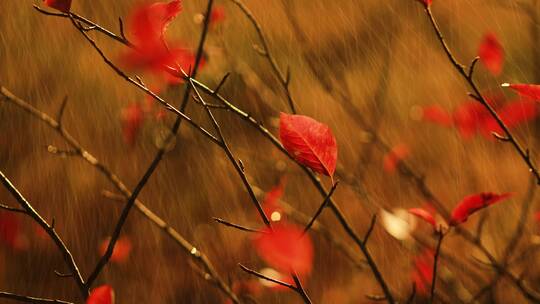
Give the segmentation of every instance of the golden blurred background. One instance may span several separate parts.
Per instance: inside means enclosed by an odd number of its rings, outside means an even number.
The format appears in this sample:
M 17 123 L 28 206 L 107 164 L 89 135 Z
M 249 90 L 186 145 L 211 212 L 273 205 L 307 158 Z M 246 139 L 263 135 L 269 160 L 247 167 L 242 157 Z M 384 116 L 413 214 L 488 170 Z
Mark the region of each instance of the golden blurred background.
M 417 119 L 418 106 L 438 104 L 450 111 L 468 99 L 468 87 L 448 62 L 419 3 L 413 0 L 311 0 L 244 0 L 263 29 L 279 68 L 291 71 L 290 87 L 298 112 L 328 124 L 337 138 L 339 150 L 337 180 L 342 180 L 333 197 L 360 235 L 366 232 L 372 216 L 384 210 L 422 206 L 427 201 L 409 175 L 383 171 L 384 149 L 373 143 L 373 130 L 390 146 L 407 145 L 411 154 L 405 161 L 449 210 L 467 194 L 486 191 L 515 193 L 512 199 L 473 217 L 463 226 L 474 233 L 480 218 L 485 218 L 482 242 L 499 259 L 516 226 L 529 181 L 527 168 L 510 145 L 478 136 L 465 140 L 455 129 L 439 127 Z M 62 124 L 76 139 L 132 189 L 147 168 L 174 115 L 167 112 L 163 120 L 147 119 L 134 146 L 126 144 L 122 137 L 121 112 L 129 103 L 145 100 L 145 95 L 114 73 L 66 19 L 42 15 L 31 6 L 41 1 L 0 1 L 0 84 L 45 113 L 56 114 L 65 95 L 69 97 Z M 208 257 L 225 280 L 232 285 L 255 279 L 240 270 L 238 262 L 258 270 L 266 266 L 253 250 L 250 234 L 217 224 L 211 217 L 219 217 L 251 227 L 263 227 L 237 174 L 223 152 L 187 124 L 182 126 L 173 149 L 168 152 L 139 198 Z M 52 129 L 10 103 L 0 101 L 0 168 L 47 220 L 55 219 L 55 227 L 71 250 L 85 277 L 100 257 L 99 245 L 111 234 L 123 205 L 101 195 L 103 190 L 116 190 L 97 170 L 79 158 L 48 153 L 47 147 L 69 148 Z M 496 32 L 505 50 L 504 72 L 495 78 L 479 65 L 475 76 L 483 91 L 510 99 L 516 97 L 498 86 L 504 82 L 540 83 L 539 1 L 434 0 L 433 11 L 449 44 L 461 62 L 470 63 L 485 32 Z M 189 256 L 139 213 L 133 210 L 123 231 L 134 246 L 126 262 L 109 264 L 95 284 L 109 284 L 115 288 L 117 303 L 225 303 L 224 295 L 195 271 Z M 226 19 L 210 30 L 205 48 L 207 59 L 198 79 L 214 88 L 227 71 L 232 74 L 220 93 L 260 121 L 276 136 L 279 111 L 289 112 L 287 99 L 266 58 L 255 50 L 261 43 L 252 24 L 233 2 L 221 0 L 215 4 L 223 7 Z M 283 200 L 307 215 L 313 214 L 323 199 L 303 172 L 261 135 L 231 112 L 214 110 L 235 155 L 242 160 L 250 180 L 262 196 L 284 176 L 288 179 Z M 0 245 L 0 290 L 30 295 L 76 300 L 78 289 L 70 278 L 59 278 L 53 271 L 66 272 L 62 258 L 51 242 L 36 235 L 31 220 L 19 215 L 25 243 L 22 249 Z M 314 231 L 315 258 L 313 270 L 303 282 L 314 303 L 372 303 L 366 295 L 382 294 L 369 269 L 358 269 L 328 240 Z M 450 233 L 443 245 L 438 287 L 442 303 L 465 303 L 497 274 L 482 262 L 487 259 L 456 233 Z M 414 240 L 397 241 L 385 231 L 379 218 L 368 246 L 396 297 L 404 303 L 410 293 L 412 261 L 421 249 Z M 74 1 L 72 10 L 118 33 L 118 17 L 128 17 L 135 1 Z M 196 17 L 205 10 L 206 1 L 184 0 L 182 13 L 171 23 L 166 36 L 196 48 L 201 26 Z M 526 303 L 526 298 L 504 277 L 479 303 Z M 291 291 L 279 292 L 261 286 L 255 297 L 258 303 L 301 303 L 301 299 Z M 537 156 L 539 124 L 536 120 L 513 129 L 519 140 Z M 534 253 L 510 269 L 518 273 L 526 267 L 526 283 L 540 291 L 540 271 Z M 97 32 L 88 32 L 111 59 L 126 48 Z M 537 227 L 530 215 L 515 255 L 534 245 Z M 320 220 L 340 239 L 357 250 L 331 213 L 325 211 Z M 192 103 L 186 113 L 196 121 L 212 129 L 202 108 Z M 185 85 L 161 92 L 166 100 L 178 107 Z M 420 223 L 413 234 L 428 242 L 436 240 Z M 10 205 L 17 204 L 2 187 L 0 202 Z M 155 80 L 140 74 L 150 85 Z

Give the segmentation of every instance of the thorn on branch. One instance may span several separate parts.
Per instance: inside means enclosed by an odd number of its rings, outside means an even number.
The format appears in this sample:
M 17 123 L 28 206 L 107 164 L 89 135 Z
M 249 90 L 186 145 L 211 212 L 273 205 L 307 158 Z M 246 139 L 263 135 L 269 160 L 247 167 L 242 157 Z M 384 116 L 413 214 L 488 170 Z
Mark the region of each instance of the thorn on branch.
M 482 102 L 482 99 L 478 96 L 475 94 L 471 92 L 468 92 L 467 95 L 472 98 L 476 100 L 477 101 Z
M 510 141 L 510 139 L 506 136 L 501 135 L 494 131 L 492 132 L 491 132 L 493 136 L 497 139 L 501 141 L 506 142 Z
M 126 42 L 128 41 L 125 35 L 124 29 L 124 25 L 123 21 L 121 17 L 118 18 L 119 24 L 120 35 Z
M 469 67 L 468 74 L 467 74 L 469 79 L 472 79 L 473 77 L 474 70 L 476 65 L 480 58 L 479 56 L 476 56 L 472 61 Z
M 288 283 L 272 278 L 271 278 L 251 269 L 250 269 L 243 265 L 239 263 L 239 267 L 244 271 L 255 276 L 260 278 L 271 282 L 285 287 L 290 289 L 294 291 L 298 291 L 296 287 Z
M 227 72 L 221 80 L 215 89 L 214 88 L 213 95 L 218 95 L 219 93 L 219 91 L 222 87 L 230 75 L 230 72 Z
M 73 277 L 73 274 L 71 273 L 62 273 L 56 270 L 54 270 L 55 275 L 57 275 L 57 276 L 62 278 Z
M 252 46 L 255 51 L 260 55 L 267 58 L 268 54 L 261 46 L 257 44 L 253 44 L 253 46 Z
M 256 233 L 267 233 L 264 231 L 259 230 L 251 228 L 250 228 L 237 224 L 232 223 L 220 218 L 214 217 L 213 216 L 213 220 L 219 223 L 229 227 L 235 228 L 242 231 Z

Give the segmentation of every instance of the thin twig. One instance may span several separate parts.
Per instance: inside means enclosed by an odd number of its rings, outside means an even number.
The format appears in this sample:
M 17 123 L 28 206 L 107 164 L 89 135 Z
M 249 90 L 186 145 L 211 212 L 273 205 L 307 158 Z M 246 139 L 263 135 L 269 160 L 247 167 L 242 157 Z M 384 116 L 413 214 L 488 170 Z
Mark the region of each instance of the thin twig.
M 17 97 L 7 89 L 0 86 L 0 93 L 5 99 L 41 121 L 59 133 L 60 136 L 77 152 L 79 156 L 106 177 L 121 194 L 115 197 L 124 203 L 131 195 L 131 193 L 125 184 L 121 181 L 119 177 L 103 164 L 93 155 L 84 148 L 80 144 L 67 130 L 51 117 L 45 113 L 35 108 L 25 101 Z M 141 201 L 138 198 L 135 202 L 135 206 L 140 213 L 148 219 L 155 225 L 162 230 L 177 244 L 184 250 L 184 252 L 201 263 L 206 270 L 212 277 L 212 282 L 228 297 L 235 303 L 240 303 L 236 294 L 232 291 L 227 283 L 219 275 L 208 258 L 203 253 L 199 251 L 190 243 L 176 230 L 151 210 Z M 195 252 L 198 254 L 191 254 Z
M 19 213 L 27 214 L 27 212 L 26 210 L 14 207 L 10 207 L 10 206 L 4 204 L 0 204 L 0 209 L 3 209 L 7 211 Z
M 473 91 L 473 92 L 482 106 L 488 110 L 490 114 L 495 120 L 500 128 L 502 129 L 507 140 L 513 146 L 515 151 L 519 154 L 522 159 L 536 179 L 536 183 L 540 184 L 540 173 L 532 161 L 529 154 L 526 149 L 524 149 L 494 109 L 480 91 L 473 77 L 474 67 L 476 61 L 473 61 L 468 72 L 465 66 L 459 62 L 453 54 L 446 42 L 438 25 L 431 11 L 431 6 L 426 5 L 425 10 L 432 27 L 446 55 L 450 62 L 464 79 Z
M 241 0 L 230 0 L 240 8 L 240 9 L 249 20 L 255 28 L 261 42 L 264 53 L 262 53 L 268 60 L 272 68 L 274 73 L 277 77 L 286 95 L 288 104 L 292 113 L 296 115 L 295 103 L 293 99 L 289 89 L 290 79 L 290 68 L 287 68 L 287 72 L 283 73 L 279 67 L 275 58 L 270 51 L 266 38 L 261 26 L 256 19 L 253 14 Z
M 78 286 L 82 296 L 85 300 L 88 295 L 88 290 L 82 277 L 78 267 L 71 253 L 54 228 L 54 225 L 49 225 L 42 217 L 24 197 L 19 191 L 4 174 L 1 170 L 0 173 L 0 181 L 16 200 L 25 211 L 27 215 L 31 217 L 37 224 L 39 224 L 54 242 L 62 255 L 65 263 L 72 273 L 75 281 Z
M 41 304 L 74 304 L 74 303 L 66 301 L 54 299 L 50 299 L 34 297 L 21 295 L 7 292 L 0 292 L 0 298 L 2 298 L 19 301 L 20 302 L 28 303 Z
M 241 264 L 238 264 L 241 269 L 246 272 L 260 278 L 271 282 L 285 287 L 290 289 L 294 291 L 296 291 L 296 287 L 295 286 L 273 278 L 271 278 L 260 273 L 245 266 Z
M 435 252 L 433 266 L 433 270 L 431 286 L 430 297 L 430 303 L 433 303 L 435 294 L 436 279 L 437 275 L 438 262 L 440 254 L 442 242 L 444 237 L 444 234 L 442 229 L 441 228 L 438 232 L 439 235 L 437 245 Z
M 226 226 L 234 228 L 242 231 L 254 233 L 267 233 L 264 231 L 259 230 L 251 228 L 250 228 L 237 224 L 232 223 L 223 219 L 215 217 L 213 217 L 214 221 L 215 221 Z
M 330 191 L 327 196 L 326 196 L 318 209 L 311 219 L 305 227 L 303 233 L 301 234 L 303 234 L 307 233 L 313 224 L 315 222 L 322 212 L 327 205 L 328 202 L 338 185 L 340 181 L 336 181 L 333 185 Z

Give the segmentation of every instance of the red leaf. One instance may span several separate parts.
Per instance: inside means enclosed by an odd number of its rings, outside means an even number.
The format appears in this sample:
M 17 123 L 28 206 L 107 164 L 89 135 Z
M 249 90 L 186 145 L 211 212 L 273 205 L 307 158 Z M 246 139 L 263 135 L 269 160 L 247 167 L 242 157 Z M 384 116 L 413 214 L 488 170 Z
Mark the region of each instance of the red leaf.
M 86 304 L 114 304 L 115 300 L 115 298 L 114 291 L 110 285 L 102 285 L 92 290 L 86 302 Z
M 70 10 L 71 5 L 72 1 L 70 0 L 44 0 L 44 3 L 45 5 L 63 12 L 67 14 Z
M 214 6 L 210 14 L 210 17 L 209 22 L 211 25 L 215 25 L 220 23 L 225 20 L 225 10 L 223 6 L 215 5 L 217 6 Z
M 521 99 L 517 101 L 511 102 L 497 110 L 499 116 L 508 128 L 512 128 L 536 118 L 539 115 L 537 103 L 533 101 L 525 99 Z M 495 119 L 491 117 L 486 118 L 483 127 L 483 133 L 485 137 L 493 138 L 490 132 L 502 133 L 502 129 L 498 124 Z
M 7 212 L 0 212 L 0 240 L 12 249 L 17 251 L 24 250 L 28 249 L 29 245 L 29 241 L 26 235 L 22 230 L 20 218 L 14 214 Z
M 163 37 L 169 23 L 180 13 L 182 8 L 180 0 L 174 0 L 168 3 L 162 3 L 160 2 L 143 5 L 135 9 L 131 16 L 130 20 L 129 27 L 133 36 L 133 40 L 134 44 L 140 47 L 144 45 L 152 45 L 163 44 Z
M 269 218 L 273 221 L 279 221 L 281 218 L 282 209 L 279 203 L 279 199 L 283 196 L 285 184 L 286 179 L 281 177 L 279 184 L 272 188 L 266 195 L 263 201 L 263 209 L 268 218 Z M 274 216 L 275 211 L 279 213 L 279 215 Z
M 400 162 L 408 156 L 409 156 L 410 152 L 410 151 L 407 145 L 403 144 L 399 144 L 392 148 L 383 158 L 383 169 L 387 172 L 391 173 L 395 171 Z
M 437 226 L 436 221 L 433 215 L 428 211 L 422 208 L 411 208 L 408 212 L 422 219 L 431 225 L 435 229 L 437 229 Z
M 270 265 L 280 271 L 288 273 L 293 269 L 300 275 L 309 273 L 311 271 L 313 259 L 313 246 L 308 234 L 302 236 L 303 229 L 297 226 L 291 224 L 280 222 L 280 224 L 274 226 L 272 231 L 268 228 L 264 229 L 262 233 L 258 234 L 254 241 L 254 246 L 259 256 Z
M 480 60 L 487 69 L 494 75 L 499 75 L 502 71 L 503 64 L 504 60 L 504 52 L 502 46 L 498 40 L 494 33 L 486 33 L 480 45 L 478 53 Z
M 536 84 L 513 84 L 505 83 L 500 86 L 504 87 L 508 87 L 518 92 L 520 95 L 531 98 L 535 100 L 540 100 L 540 85 Z
M 137 137 L 141 129 L 142 125 L 144 121 L 144 112 L 142 106 L 138 103 L 133 103 L 122 109 L 121 115 L 122 129 L 125 142 L 130 145 L 134 145 Z
M 470 215 L 477 211 L 481 209 L 489 206 L 505 199 L 511 196 L 513 194 L 509 193 L 497 194 L 489 192 L 482 193 L 470 195 L 466 197 L 456 206 L 452 212 L 450 222 L 450 226 L 455 226 L 466 221 Z
M 113 252 L 110 258 L 110 261 L 118 263 L 122 263 L 126 261 L 129 256 L 132 246 L 130 239 L 126 237 L 121 237 L 116 242 L 114 247 Z M 102 257 L 105 253 L 110 242 L 110 238 L 106 238 L 108 239 L 103 240 L 100 246 L 99 251 Z
M 425 121 L 430 122 L 444 126 L 450 126 L 454 123 L 453 122 L 451 115 L 444 109 L 438 105 L 429 105 L 431 106 L 426 106 L 422 108 L 422 119 Z
M 309 117 L 301 115 L 289 115 L 285 113 L 280 113 L 280 124 L 279 135 L 284 148 L 300 163 L 307 166 L 316 172 L 332 177 L 335 170 L 337 159 L 337 146 L 336 141 L 329 127 Z
M 475 101 L 468 101 L 463 103 L 456 108 L 453 113 L 453 117 L 454 123 L 458 129 L 462 137 L 466 139 L 474 136 L 479 129 L 483 124 L 484 120 L 490 115 L 488 111 L 479 103 Z
M 414 259 L 414 269 L 412 275 L 412 279 L 416 286 L 416 290 L 419 295 L 426 296 L 430 288 L 433 277 L 434 251 L 430 249 L 426 249 Z

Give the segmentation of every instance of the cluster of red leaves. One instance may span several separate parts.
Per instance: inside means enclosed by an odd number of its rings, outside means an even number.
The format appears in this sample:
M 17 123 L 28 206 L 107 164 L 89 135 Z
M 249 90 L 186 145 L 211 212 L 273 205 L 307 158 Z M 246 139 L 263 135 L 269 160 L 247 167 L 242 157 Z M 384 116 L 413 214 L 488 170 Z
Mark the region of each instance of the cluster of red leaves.
M 181 82 L 181 70 L 188 72 L 189 68 L 193 66 L 195 61 L 195 56 L 190 50 L 184 47 L 179 43 L 171 44 L 164 39 L 165 32 L 170 22 L 180 13 L 182 8 L 180 0 L 174 0 L 168 3 L 162 3 L 158 2 L 144 5 L 137 8 L 133 11 L 129 19 L 128 28 L 132 36 L 132 41 L 135 47 L 129 50 L 121 56 L 122 63 L 128 68 L 148 71 L 162 77 L 170 83 L 176 83 Z M 172 73 L 178 77 L 171 75 Z
M 114 291 L 112 287 L 108 285 L 102 285 L 92 290 L 86 302 L 86 304 L 114 304 L 115 302 L 115 296 Z
M 513 194 L 509 193 L 498 194 L 490 192 L 481 192 L 483 193 L 474 194 L 467 196 L 452 210 L 448 224 L 451 226 L 456 226 L 467 221 L 468 217 L 477 211 L 509 198 Z M 438 230 L 437 223 L 433 212 L 431 212 L 423 208 L 411 208 L 409 212 L 427 222 L 436 230 Z
M 383 158 L 383 168 L 386 172 L 391 173 L 395 172 L 400 162 L 410 155 L 410 151 L 409 147 L 405 144 L 398 144 L 391 149 Z
M 494 33 L 486 33 L 479 47 L 478 54 L 481 63 L 494 75 L 498 75 L 502 72 L 504 60 L 504 51 L 502 46 L 497 37 Z
M 437 105 L 430 105 L 422 108 L 422 120 L 440 125 L 446 127 L 456 127 L 463 138 L 468 139 L 472 137 L 478 133 L 489 139 L 492 139 L 492 132 L 500 133 L 502 131 L 496 120 L 492 117 L 488 110 L 478 102 L 470 100 L 459 105 L 452 114 L 441 107 Z M 499 116 L 508 128 L 512 128 L 535 119 L 539 113 L 537 104 L 533 101 L 527 98 L 522 98 L 515 101 L 508 102 L 504 105 L 495 104 L 493 105 Z
M 412 280 L 416 287 L 416 291 L 418 295 L 425 296 L 427 295 L 430 289 L 433 277 L 434 251 L 430 249 L 424 249 L 421 254 L 415 257 L 414 262 L 414 267 L 412 273 Z
M 120 237 L 116 242 L 110 260 L 111 262 L 120 263 L 124 263 L 128 258 L 131 251 L 132 245 L 130 239 L 126 237 Z M 110 242 L 110 237 L 101 242 L 101 244 L 99 248 L 99 252 L 102 257 L 104 255 Z
M 282 221 L 274 225 L 272 229 L 266 228 L 253 239 L 254 246 L 259 256 L 267 263 L 279 271 L 286 273 L 290 273 L 293 268 L 299 275 L 305 275 L 310 273 L 313 261 L 313 246 L 308 234 L 303 235 L 303 229 L 295 225 Z
M 70 0 L 44 0 L 44 3 L 45 5 L 63 12 L 67 14 L 70 10 L 72 1 Z
M 300 163 L 310 168 L 316 172 L 332 177 L 335 171 L 337 159 L 337 143 L 329 127 L 309 117 L 301 115 L 291 115 L 284 113 L 280 113 L 280 120 L 279 136 L 282 144 L 289 154 L 295 158 Z

